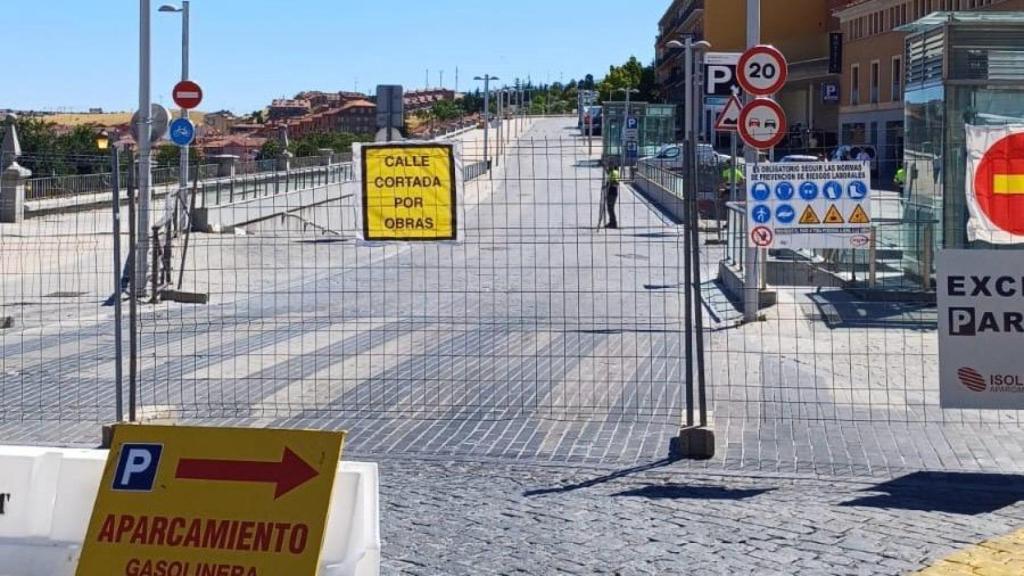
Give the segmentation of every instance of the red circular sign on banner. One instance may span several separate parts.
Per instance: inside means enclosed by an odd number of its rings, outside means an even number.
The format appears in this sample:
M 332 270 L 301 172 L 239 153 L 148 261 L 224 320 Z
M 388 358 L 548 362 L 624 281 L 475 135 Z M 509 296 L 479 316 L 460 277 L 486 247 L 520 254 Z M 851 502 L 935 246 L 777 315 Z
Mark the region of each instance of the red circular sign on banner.
M 738 82 L 745 92 L 754 96 L 768 96 L 779 92 L 784 86 L 788 78 L 788 63 L 782 52 L 770 45 L 759 45 L 747 50 L 741 57 L 737 66 Z
M 781 106 L 775 101 L 765 98 L 758 98 L 746 105 L 741 112 L 738 123 L 739 132 L 744 141 L 752 147 L 760 149 L 770 149 L 777 145 L 784 139 L 788 129 L 785 113 Z
M 974 179 L 974 189 L 979 207 L 992 224 L 1002 230 L 1017 235 L 1024 235 L 1024 133 L 1011 135 L 998 141 L 986 151 L 975 172 Z
M 174 88 L 172 92 L 172 96 L 175 103 L 182 109 L 189 110 L 198 107 L 202 100 L 203 94 L 201 87 L 197 83 L 185 80 L 178 83 Z

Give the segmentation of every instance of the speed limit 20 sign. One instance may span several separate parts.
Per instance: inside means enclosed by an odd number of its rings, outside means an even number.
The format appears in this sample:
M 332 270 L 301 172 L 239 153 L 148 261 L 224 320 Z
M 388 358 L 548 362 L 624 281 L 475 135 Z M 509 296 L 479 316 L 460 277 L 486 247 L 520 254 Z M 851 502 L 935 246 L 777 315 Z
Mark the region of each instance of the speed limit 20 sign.
M 776 93 L 782 89 L 786 83 L 788 76 L 788 64 L 783 54 L 777 49 L 772 46 L 764 45 L 758 45 L 746 51 L 742 56 L 738 64 L 738 81 L 745 92 L 754 96 L 769 96 Z

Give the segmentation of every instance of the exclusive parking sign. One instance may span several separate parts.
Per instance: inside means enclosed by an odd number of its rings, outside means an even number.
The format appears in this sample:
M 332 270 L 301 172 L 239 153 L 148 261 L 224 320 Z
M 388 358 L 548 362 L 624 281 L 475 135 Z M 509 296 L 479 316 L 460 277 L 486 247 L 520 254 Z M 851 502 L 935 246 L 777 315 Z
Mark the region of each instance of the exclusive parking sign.
M 1017 410 L 1024 407 L 1024 320 L 1024 252 L 1000 250 L 944 250 L 939 252 L 937 263 L 940 391 L 942 408 L 997 409 Z

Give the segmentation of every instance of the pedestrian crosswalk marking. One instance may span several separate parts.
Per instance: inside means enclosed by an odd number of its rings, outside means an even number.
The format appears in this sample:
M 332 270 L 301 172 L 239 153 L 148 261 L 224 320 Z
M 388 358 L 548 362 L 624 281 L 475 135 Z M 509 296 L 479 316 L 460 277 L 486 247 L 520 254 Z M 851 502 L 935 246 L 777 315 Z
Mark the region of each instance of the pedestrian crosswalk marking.
M 870 218 L 865 211 L 862 206 L 858 204 L 856 208 L 852 214 L 849 219 L 849 223 L 854 224 L 870 224 Z
M 829 209 L 825 217 L 824 223 L 829 224 L 844 224 L 845 221 L 842 215 L 836 206 L 837 205 L 832 205 Z
M 812 206 L 807 206 L 800 220 L 800 224 L 806 225 L 811 224 L 820 224 L 821 221 Z

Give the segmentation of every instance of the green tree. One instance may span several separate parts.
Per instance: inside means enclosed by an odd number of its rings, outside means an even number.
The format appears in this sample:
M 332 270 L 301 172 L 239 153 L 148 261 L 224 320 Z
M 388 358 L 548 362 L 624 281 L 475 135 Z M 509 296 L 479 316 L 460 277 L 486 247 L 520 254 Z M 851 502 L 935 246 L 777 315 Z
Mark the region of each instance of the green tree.
M 436 119 L 443 122 L 459 118 L 463 113 L 454 101 L 446 100 L 442 100 L 433 104 L 431 111 L 432 116 Z
M 274 159 L 280 156 L 284 150 L 282 145 L 277 139 L 268 139 L 261 148 L 257 156 L 258 160 L 265 160 Z

